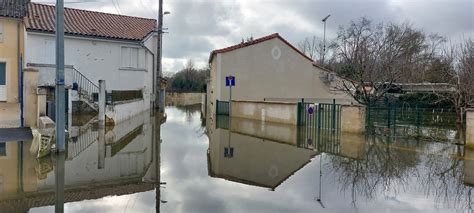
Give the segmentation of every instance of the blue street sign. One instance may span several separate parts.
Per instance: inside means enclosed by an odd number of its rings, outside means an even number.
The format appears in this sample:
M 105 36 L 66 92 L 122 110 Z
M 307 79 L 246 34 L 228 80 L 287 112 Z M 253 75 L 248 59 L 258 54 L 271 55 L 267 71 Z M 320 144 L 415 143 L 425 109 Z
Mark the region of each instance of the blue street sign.
M 235 86 L 235 77 L 233 76 L 226 76 L 226 86 Z

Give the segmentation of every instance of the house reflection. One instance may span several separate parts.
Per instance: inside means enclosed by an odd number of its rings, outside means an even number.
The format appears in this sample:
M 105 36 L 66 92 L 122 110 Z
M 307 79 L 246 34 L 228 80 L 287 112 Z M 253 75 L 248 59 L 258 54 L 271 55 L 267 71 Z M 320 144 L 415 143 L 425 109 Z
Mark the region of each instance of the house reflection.
M 213 118 L 209 117 L 206 122 L 209 139 L 208 160 L 208 171 L 210 176 L 250 185 L 260 186 L 274 190 L 283 182 L 311 161 L 319 161 L 322 171 L 322 177 L 318 179 L 318 174 L 314 174 L 315 180 L 334 180 L 330 190 L 323 186 L 323 193 L 328 190 L 332 191 L 336 188 L 352 196 L 355 208 L 358 195 L 368 200 L 377 199 L 386 192 L 396 192 L 400 186 L 415 187 L 421 190 L 424 195 L 436 199 L 440 208 L 472 208 L 472 193 L 474 181 L 474 151 L 450 144 L 424 142 L 390 135 L 365 135 L 345 133 L 329 130 L 302 127 L 237 118 L 230 119 L 226 116 L 218 116 Z M 324 156 L 324 161 L 314 156 Z
M 215 128 L 213 122 L 207 122 L 207 131 L 209 138 L 208 163 L 209 176 L 216 177 L 236 182 L 264 187 L 274 190 L 283 182 L 308 163 L 317 155 L 321 153 L 355 159 L 361 159 L 365 157 L 365 136 L 358 134 L 342 133 L 338 131 L 320 131 L 316 129 L 297 127 L 297 126 L 238 118 L 231 119 L 227 116 L 216 116 L 207 120 L 215 121 Z
M 274 124 L 267 123 L 264 125 L 257 121 L 234 118 L 230 124 L 232 127 L 230 132 L 225 125 L 221 128 L 216 128 L 208 132 L 209 136 L 208 163 L 209 176 L 216 177 L 236 182 L 268 188 L 274 190 L 283 182 L 293 174 L 307 164 L 318 152 L 308 149 L 300 148 L 296 146 L 296 128 L 288 125 Z M 224 123 L 229 120 L 224 117 L 220 117 L 218 121 L 219 125 Z
M 154 118 L 148 113 L 144 113 L 131 119 L 118 124 L 113 129 L 103 130 L 102 135 L 101 130 L 91 125 L 82 126 L 71 130 L 68 144 L 67 157 L 64 163 L 64 203 L 100 198 L 111 195 L 122 195 L 154 190 L 159 182 L 159 157 L 160 153 L 159 136 L 159 126 L 154 124 Z M 57 168 L 54 162 L 61 159 L 48 156 L 41 159 L 37 159 L 29 153 L 31 142 L 18 143 L 9 141 L 6 145 L 6 156 L 0 156 L 0 212 L 9 212 L 14 211 L 25 212 L 32 208 L 51 205 L 55 205 L 55 189 L 57 182 L 53 170 Z

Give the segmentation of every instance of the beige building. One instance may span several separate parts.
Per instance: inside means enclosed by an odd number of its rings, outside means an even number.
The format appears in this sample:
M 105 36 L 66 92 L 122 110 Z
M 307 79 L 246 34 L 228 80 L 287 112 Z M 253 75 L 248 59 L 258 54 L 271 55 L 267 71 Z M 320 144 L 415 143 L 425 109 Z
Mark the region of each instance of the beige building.
M 303 98 L 307 100 L 322 100 L 327 101 L 331 99 L 346 100 L 345 102 L 350 102 L 351 98 L 336 84 L 342 80 L 332 73 L 318 66 L 315 62 L 292 45 L 278 34 L 271 35 L 238 44 L 234 46 L 212 51 L 210 57 L 209 61 L 211 68 L 210 81 L 208 85 L 208 108 L 215 109 L 215 100 L 224 101 L 229 101 L 229 89 L 225 83 L 226 76 L 230 75 L 235 76 L 235 87 L 232 88 L 232 100 L 259 101 L 273 101 L 296 102 Z
M 26 14 L 29 0 L 5 0 L 0 2 L 0 102 L 17 103 L 19 102 L 19 76 L 21 71 L 19 66 L 21 57 L 23 56 L 23 52 L 25 29 L 23 18 Z

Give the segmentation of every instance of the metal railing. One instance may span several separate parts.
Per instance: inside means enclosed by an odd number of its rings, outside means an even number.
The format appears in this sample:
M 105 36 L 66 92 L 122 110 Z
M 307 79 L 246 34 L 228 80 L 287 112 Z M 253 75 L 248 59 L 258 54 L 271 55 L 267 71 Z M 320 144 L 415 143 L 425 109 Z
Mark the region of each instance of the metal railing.
M 73 90 L 77 91 L 80 98 L 87 100 L 91 103 L 94 103 L 94 97 L 93 99 L 94 94 L 98 94 L 100 88 L 89 79 L 76 69 L 74 67 L 73 70 L 72 74 L 73 80 Z

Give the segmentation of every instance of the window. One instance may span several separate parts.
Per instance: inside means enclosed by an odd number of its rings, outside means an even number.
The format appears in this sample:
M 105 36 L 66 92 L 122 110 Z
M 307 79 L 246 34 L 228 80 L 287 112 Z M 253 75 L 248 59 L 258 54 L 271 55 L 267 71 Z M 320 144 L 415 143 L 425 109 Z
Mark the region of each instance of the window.
M 138 48 L 128 47 L 122 47 L 121 50 L 121 67 L 124 68 L 139 68 L 139 50 Z
M 0 22 L 0 43 L 2 43 L 4 39 L 3 36 L 4 38 L 4 31 L 3 22 Z
M 6 143 L 2 142 L 0 142 L 0 156 L 6 156 Z

